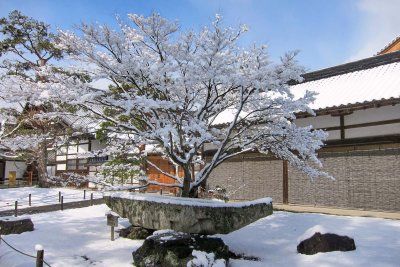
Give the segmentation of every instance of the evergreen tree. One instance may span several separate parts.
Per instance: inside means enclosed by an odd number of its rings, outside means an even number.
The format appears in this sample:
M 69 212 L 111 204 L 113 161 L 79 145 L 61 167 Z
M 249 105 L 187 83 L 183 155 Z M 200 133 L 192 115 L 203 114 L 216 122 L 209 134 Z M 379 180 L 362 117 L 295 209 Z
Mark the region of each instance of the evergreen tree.
M 66 128 L 61 126 L 59 118 L 49 118 L 45 115 L 53 111 L 52 104 L 44 99 L 39 99 L 40 85 L 48 82 L 46 75 L 42 74 L 42 69 L 49 66 L 60 71 L 54 64 L 63 58 L 64 51 L 56 47 L 57 36 L 49 30 L 51 26 L 27 16 L 16 10 L 10 13 L 8 17 L 0 18 L 0 98 L 3 103 L 0 112 L 1 123 L 0 136 L 0 148 L 4 151 L 5 156 L 23 158 L 29 163 L 34 165 L 38 172 L 39 184 L 43 185 L 47 179 L 47 150 L 55 141 L 57 136 L 64 132 Z

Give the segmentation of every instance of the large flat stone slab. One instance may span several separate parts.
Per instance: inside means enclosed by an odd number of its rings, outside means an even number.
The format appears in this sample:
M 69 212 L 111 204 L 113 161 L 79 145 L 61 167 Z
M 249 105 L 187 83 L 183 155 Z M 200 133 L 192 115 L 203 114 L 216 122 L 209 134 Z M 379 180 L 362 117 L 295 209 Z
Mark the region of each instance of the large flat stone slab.
M 266 198 L 252 201 L 227 203 L 217 201 L 200 199 L 186 198 L 134 193 L 114 193 L 104 196 L 105 202 L 111 209 L 122 217 L 128 218 L 132 225 L 154 230 L 171 229 L 177 231 L 186 233 L 209 234 L 226 234 L 239 229 L 261 218 L 271 215 L 273 211 L 272 202 L 271 198 Z
M 34 230 L 34 225 L 31 220 L 30 218 L 24 217 L 11 217 L 7 218 L 0 218 L 0 232 L 2 235 L 15 234 L 21 234 L 21 233 Z

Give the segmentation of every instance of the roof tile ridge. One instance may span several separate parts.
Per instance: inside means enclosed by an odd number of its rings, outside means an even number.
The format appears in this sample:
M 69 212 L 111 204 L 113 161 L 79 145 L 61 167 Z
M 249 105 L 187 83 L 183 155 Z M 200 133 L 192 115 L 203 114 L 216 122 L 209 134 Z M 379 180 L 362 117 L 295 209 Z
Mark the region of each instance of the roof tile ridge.
M 391 53 L 375 56 L 335 66 L 319 70 L 306 73 L 302 75 L 304 79 L 302 83 L 331 77 L 353 72 L 363 70 L 374 68 L 380 66 L 389 64 L 397 62 L 400 62 L 400 51 L 396 51 Z M 290 82 L 290 86 L 298 83 L 294 82 Z

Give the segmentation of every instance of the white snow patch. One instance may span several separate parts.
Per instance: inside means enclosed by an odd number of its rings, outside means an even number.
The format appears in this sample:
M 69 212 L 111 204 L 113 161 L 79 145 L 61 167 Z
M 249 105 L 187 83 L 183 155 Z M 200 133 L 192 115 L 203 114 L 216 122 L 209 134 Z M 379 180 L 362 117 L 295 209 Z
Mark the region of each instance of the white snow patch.
M 170 229 L 165 229 L 163 230 L 158 230 L 153 232 L 152 236 L 160 235 L 165 234 L 176 233 L 174 230 Z
M 133 240 L 116 237 L 115 241 L 111 241 L 109 228 L 105 223 L 104 215 L 109 208 L 104 204 L 85 208 L 73 209 L 61 211 L 30 215 L 35 226 L 35 230 L 31 232 L 27 232 L 17 235 L 10 235 L 2 236 L 6 241 L 16 248 L 30 255 L 35 255 L 36 244 L 40 244 L 45 247 L 44 260 L 53 267 L 68 267 L 72 266 L 83 267 L 89 267 L 93 266 L 102 267 L 132 267 L 132 251 L 136 250 L 144 242 L 141 240 Z M 35 266 L 35 259 L 23 256 L 2 243 L 0 246 L 0 266 L 15 267 L 26 267 Z M 120 225 L 126 224 L 128 219 L 119 219 Z
M 62 188 L 47 188 L 25 187 L 20 188 L 0 189 L 0 211 L 13 210 L 15 201 L 18 201 L 18 209 L 29 208 L 29 194 L 31 194 L 31 206 L 40 206 L 54 204 L 59 204 L 59 191 L 63 197 L 64 203 L 79 201 L 83 200 L 84 195 L 84 191 L 80 189 Z M 99 191 L 90 191 L 86 190 L 86 201 L 90 197 L 90 193 L 93 193 L 94 199 L 103 198 L 103 192 Z
M 44 250 L 43 246 L 40 244 L 36 244 L 35 247 L 36 252 L 37 251 L 41 251 Z
M 331 232 L 338 234 L 338 229 L 332 231 L 328 231 L 324 226 L 320 225 L 316 225 L 306 230 L 297 240 L 298 243 L 313 236 L 314 234 L 318 232 L 322 234 L 325 234 Z
M 215 260 L 215 256 L 214 253 L 208 253 L 201 251 L 193 250 L 192 253 L 193 259 L 187 263 L 187 267 L 224 267 L 226 266 L 225 261 L 224 259 L 219 259 Z
M 166 236 L 160 237 L 160 240 L 166 241 L 170 240 L 174 240 L 175 239 L 173 235 L 168 235 L 170 236 Z
M 153 233 L 152 235 L 147 237 L 148 238 L 150 238 L 159 235 L 164 235 L 166 236 L 160 237 L 160 240 L 165 240 L 163 241 L 172 240 L 175 238 L 174 235 L 175 234 L 184 234 L 181 232 L 177 232 L 173 230 L 169 229 L 166 229 L 162 230 L 158 230 L 154 232 Z
M 110 210 L 106 212 L 105 215 L 108 216 L 106 215 L 111 215 L 116 217 L 120 217 L 120 215 L 115 212 L 114 212 Z

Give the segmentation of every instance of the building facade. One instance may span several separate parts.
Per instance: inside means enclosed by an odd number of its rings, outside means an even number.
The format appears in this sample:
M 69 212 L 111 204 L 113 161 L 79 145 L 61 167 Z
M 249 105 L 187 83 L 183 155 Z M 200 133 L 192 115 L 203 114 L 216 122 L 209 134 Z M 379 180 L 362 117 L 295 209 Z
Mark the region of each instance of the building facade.
M 253 199 L 270 196 L 277 203 L 282 203 L 355 209 L 400 211 L 400 51 L 391 51 L 369 58 L 306 74 L 302 83 L 291 85 L 292 92 L 299 95 L 306 90 L 311 90 L 319 93 L 313 107 L 317 116 L 299 113 L 294 123 L 299 126 L 312 126 L 317 129 L 324 129 L 329 135 L 325 145 L 319 152 L 319 156 L 324 166 L 323 170 L 332 175 L 335 179 L 317 178 L 313 180 L 284 161 L 257 153 L 243 154 L 222 164 L 215 169 L 208 180 L 210 188 L 221 186 L 226 189 L 231 199 Z M 205 150 L 206 159 L 212 154 L 212 150 Z

